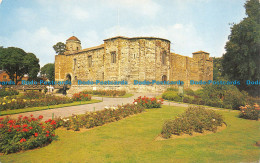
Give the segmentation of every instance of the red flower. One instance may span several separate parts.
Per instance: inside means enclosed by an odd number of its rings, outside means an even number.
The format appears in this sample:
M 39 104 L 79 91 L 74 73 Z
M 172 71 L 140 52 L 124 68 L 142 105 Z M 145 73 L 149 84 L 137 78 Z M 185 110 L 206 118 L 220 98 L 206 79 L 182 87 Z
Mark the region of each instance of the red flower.
M 9 120 L 7 123 L 13 124 L 15 122 L 13 120 Z
M 41 115 L 40 114 L 39 119 L 42 119 L 44 117 Z
M 19 131 L 19 129 L 16 130 Z
M 45 128 L 45 126 L 42 126 L 42 128 Z
M 23 138 L 19 141 L 22 143 L 22 142 L 26 142 L 26 140 L 27 139 Z
M 46 137 L 49 137 L 49 134 L 46 134 Z
M 28 132 L 29 130 L 25 128 L 23 130 L 24 132 Z
M 56 123 L 53 119 L 50 124 L 52 125 L 56 125 Z
M 35 133 L 34 136 L 37 137 L 38 135 L 38 133 Z
M 52 134 L 53 138 L 55 135 L 56 134 Z
M 32 113 L 30 116 L 33 117 Z
M 0 128 L 3 128 L 4 126 L 4 124 L 0 124 Z
M 29 127 L 29 129 L 33 129 L 33 127 Z
M 50 133 L 48 130 L 45 132 L 49 134 Z
M 23 128 L 28 127 L 28 126 L 29 125 L 25 124 L 24 123 Z
M 23 119 L 26 120 L 24 119 L 28 119 L 28 117 L 26 115 Z
M 0 122 L 1 121 L 5 118 L 0 118 Z

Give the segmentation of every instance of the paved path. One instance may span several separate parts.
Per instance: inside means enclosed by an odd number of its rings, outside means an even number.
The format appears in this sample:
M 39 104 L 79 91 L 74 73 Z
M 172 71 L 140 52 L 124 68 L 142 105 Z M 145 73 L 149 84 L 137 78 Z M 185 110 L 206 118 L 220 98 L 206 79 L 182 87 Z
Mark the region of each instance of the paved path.
M 98 110 L 103 110 L 106 106 L 109 107 L 120 105 L 124 104 L 131 103 L 140 96 L 154 97 L 157 95 L 155 94 L 135 94 L 134 96 L 127 98 L 118 98 L 92 97 L 94 99 L 103 100 L 102 102 L 89 104 L 73 106 L 65 107 L 61 108 L 57 108 L 53 109 L 45 110 L 30 112 L 23 113 L 11 115 L 9 117 L 16 118 L 20 115 L 24 116 L 28 116 L 32 115 L 35 117 L 39 117 L 37 116 L 41 115 L 45 118 L 42 119 L 45 120 L 52 118 L 52 115 L 54 115 L 54 117 L 67 117 L 73 115 L 77 115 L 86 113 L 88 111 L 93 111 L 95 107 L 96 112 Z M 6 116 L 1 116 L 4 117 Z
M 140 96 L 155 97 L 159 95 L 157 94 L 147 94 L 141 93 L 143 94 L 135 94 L 134 96 L 127 98 L 119 98 L 91 97 L 94 99 L 103 100 L 102 102 L 89 104 L 73 106 L 66 107 L 53 109 L 30 112 L 23 113 L 11 115 L 10 117 L 15 118 L 17 118 L 19 115 L 26 116 L 34 115 L 34 117 L 39 117 L 37 116 L 41 115 L 45 118 L 42 119 L 45 120 L 52 118 L 52 116 L 57 117 L 67 117 L 73 115 L 77 115 L 86 113 L 88 111 L 94 111 L 94 107 L 96 111 L 101 110 L 103 110 L 106 106 L 109 107 L 125 104 L 129 103 L 133 103 L 134 99 L 136 99 Z M 192 106 L 189 104 L 179 103 L 173 102 L 164 101 L 163 103 L 164 105 L 175 106 L 185 107 Z M 220 110 L 216 108 L 212 108 L 208 107 L 209 109 L 213 109 L 218 110 Z M 6 116 L 1 116 L 4 117 Z

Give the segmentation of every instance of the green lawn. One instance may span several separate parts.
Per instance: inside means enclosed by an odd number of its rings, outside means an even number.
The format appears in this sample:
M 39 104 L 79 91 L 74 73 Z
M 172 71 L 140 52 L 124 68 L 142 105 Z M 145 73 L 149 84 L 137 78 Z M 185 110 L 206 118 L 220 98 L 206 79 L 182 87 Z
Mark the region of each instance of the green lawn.
M 43 110 L 59 108 L 71 106 L 81 105 L 85 104 L 89 104 L 94 103 L 101 102 L 101 100 L 92 99 L 91 101 L 76 101 L 72 103 L 62 104 L 46 106 L 36 107 L 27 108 L 11 110 L 1 111 L 0 112 L 1 117 L 3 115 L 9 115 L 21 113 L 28 112 Z
M 166 119 L 173 118 L 178 114 L 183 112 L 185 108 L 166 106 L 162 106 L 164 108 L 147 110 L 146 112 L 115 122 L 83 132 L 76 132 L 57 129 L 56 133 L 59 137 L 59 140 L 53 142 L 48 146 L 35 150 L 14 154 L 0 156 L 0 162 L 4 163 L 7 162 L 130 162 L 184 162 L 247 162 L 259 160 L 259 147 L 253 146 L 254 143 L 260 139 L 259 121 L 246 120 L 238 118 L 238 112 L 218 111 L 223 114 L 228 125 L 226 129 L 218 133 L 201 136 L 186 138 L 172 139 L 160 141 L 155 141 L 155 139 L 160 132 L 163 123 Z

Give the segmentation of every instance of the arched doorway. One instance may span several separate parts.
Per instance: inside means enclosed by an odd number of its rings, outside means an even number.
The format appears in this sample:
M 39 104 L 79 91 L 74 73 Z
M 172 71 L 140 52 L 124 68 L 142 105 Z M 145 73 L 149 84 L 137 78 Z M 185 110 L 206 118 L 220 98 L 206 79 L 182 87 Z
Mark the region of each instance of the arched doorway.
M 165 75 L 162 76 L 162 81 L 167 81 L 167 76 Z
M 71 81 L 71 76 L 72 75 L 68 74 L 66 76 L 66 81 L 72 82 Z

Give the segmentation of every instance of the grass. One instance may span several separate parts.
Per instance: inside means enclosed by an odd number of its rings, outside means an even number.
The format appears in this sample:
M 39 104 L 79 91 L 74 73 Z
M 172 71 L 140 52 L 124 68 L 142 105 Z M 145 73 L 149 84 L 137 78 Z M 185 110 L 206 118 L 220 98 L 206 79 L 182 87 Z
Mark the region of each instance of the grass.
M 101 100 L 92 99 L 91 101 L 76 101 L 72 103 L 62 104 L 46 106 L 37 107 L 33 107 L 21 109 L 10 110 L 0 111 L 0 115 L 2 116 L 3 115 L 9 115 L 21 113 L 36 111 L 43 110 L 59 108 L 71 106 L 81 105 L 95 103 L 101 102 Z
M 92 95 L 91 93 L 91 96 L 96 97 L 101 97 L 114 98 L 128 98 L 133 96 L 133 94 L 126 94 L 122 96 L 108 96 L 96 95 Z
M 130 162 L 202 162 L 250 162 L 259 160 L 259 147 L 253 146 L 255 142 L 260 140 L 259 121 L 255 121 L 238 118 L 238 112 L 218 111 L 223 115 L 228 126 L 225 130 L 217 133 L 195 137 L 174 139 L 159 141 L 154 141 L 161 130 L 163 122 L 167 119 L 173 118 L 178 114 L 182 113 L 185 108 L 168 106 L 163 106 L 163 108 L 157 109 L 151 109 L 146 112 L 115 122 L 83 132 L 76 132 L 57 129 L 56 133 L 60 138 L 44 148 L 13 154 L 0 156 L 0 161 L 4 163 L 7 162 Z

